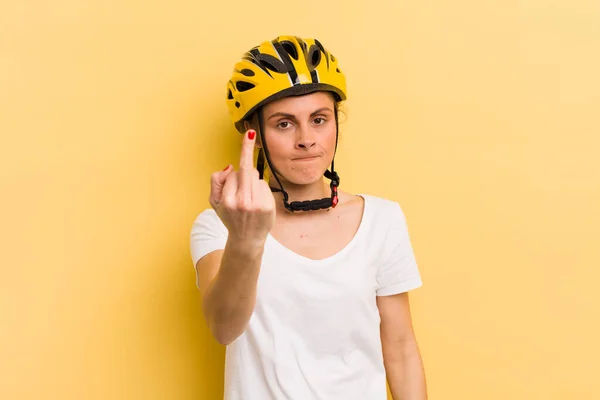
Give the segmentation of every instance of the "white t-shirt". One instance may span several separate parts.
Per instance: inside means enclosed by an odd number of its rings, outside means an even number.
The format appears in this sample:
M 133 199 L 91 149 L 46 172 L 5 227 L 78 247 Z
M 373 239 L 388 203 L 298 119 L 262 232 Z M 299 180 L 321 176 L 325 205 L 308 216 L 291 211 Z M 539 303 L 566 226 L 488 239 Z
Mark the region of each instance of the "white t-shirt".
M 265 245 L 257 289 L 257 303 L 245 332 L 226 348 L 225 385 L 225 400 L 386 400 L 386 378 L 380 338 L 380 318 L 375 297 L 401 293 L 420 287 L 422 282 L 413 252 L 403 211 L 398 203 L 374 196 L 361 194 L 365 201 L 363 216 L 357 232 L 348 245 L 337 253 L 325 259 L 315 260 L 304 257 L 290 250 L 269 235 Z M 191 253 L 194 265 L 205 255 L 217 249 L 224 249 L 228 235 L 227 230 L 213 209 L 207 209 L 196 218 L 191 231 Z

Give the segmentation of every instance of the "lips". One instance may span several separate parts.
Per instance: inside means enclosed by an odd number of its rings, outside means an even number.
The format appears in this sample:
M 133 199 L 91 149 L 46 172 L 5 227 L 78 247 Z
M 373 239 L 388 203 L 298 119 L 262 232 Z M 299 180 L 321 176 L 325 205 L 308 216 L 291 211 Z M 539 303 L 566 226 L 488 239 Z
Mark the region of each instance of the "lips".
M 309 156 L 307 157 L 302 157 L 292 159 L 295 161 L 310 161 L 315 159 L 319 157 L 320 156 Z

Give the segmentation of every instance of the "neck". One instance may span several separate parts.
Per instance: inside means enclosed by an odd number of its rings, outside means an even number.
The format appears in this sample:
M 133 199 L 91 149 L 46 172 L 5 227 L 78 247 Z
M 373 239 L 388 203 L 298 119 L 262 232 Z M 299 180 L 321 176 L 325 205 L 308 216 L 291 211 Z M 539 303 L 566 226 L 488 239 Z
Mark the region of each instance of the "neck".
M 328 184 L 327 185 L 322 177 L 321 179 L 313 183 L 305 185 L 298 185 L 282 180 L 283 187 L 288 195 L 288 202 L 298 201 L 313 200 L 331 197 L 331 191 Z M 273 192 L 276 200 L 277 213 L 281 212 L 292 213 L 286 209 L 283 203 L 283 194 L 280 192 Z M 274 178 L 270 183 L 270 185 L 275 188 L 279 189 L 279 186 Z

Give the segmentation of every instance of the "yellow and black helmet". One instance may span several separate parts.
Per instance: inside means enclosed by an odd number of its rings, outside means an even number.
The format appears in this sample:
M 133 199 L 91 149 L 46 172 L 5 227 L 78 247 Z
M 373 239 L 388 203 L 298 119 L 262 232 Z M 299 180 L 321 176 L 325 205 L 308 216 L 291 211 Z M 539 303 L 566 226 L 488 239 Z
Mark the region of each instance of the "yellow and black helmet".
M 227 85 L 227 105 L 232 121 L 239 132 L 244 132 L 244 120 L 253 114 L 261 106 L 271 101 L 292 95 L 300 95 L 318 91 L 329 91 L 333 93 L 337 101 L 347 100 L 346 80 L 338 65 L 337 59 L 316 39 L 305 39 L 295 36 L 280 36 L 273 40 L 264 42 L 245 53 L 235 65 L 232 76 Z

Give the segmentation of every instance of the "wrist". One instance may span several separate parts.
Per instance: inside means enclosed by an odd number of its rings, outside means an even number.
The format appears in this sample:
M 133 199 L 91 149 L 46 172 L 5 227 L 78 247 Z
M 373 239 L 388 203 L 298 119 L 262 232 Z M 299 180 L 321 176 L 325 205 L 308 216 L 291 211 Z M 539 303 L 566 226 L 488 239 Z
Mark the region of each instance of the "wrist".
M 226 244 L 226 249 L 227 249 L 238 257 L 249 258 L 253 258 L 262 256 L 262 255 L 266 241 L 266 237 L 241 238 L 234 235 L 229 235 Z

